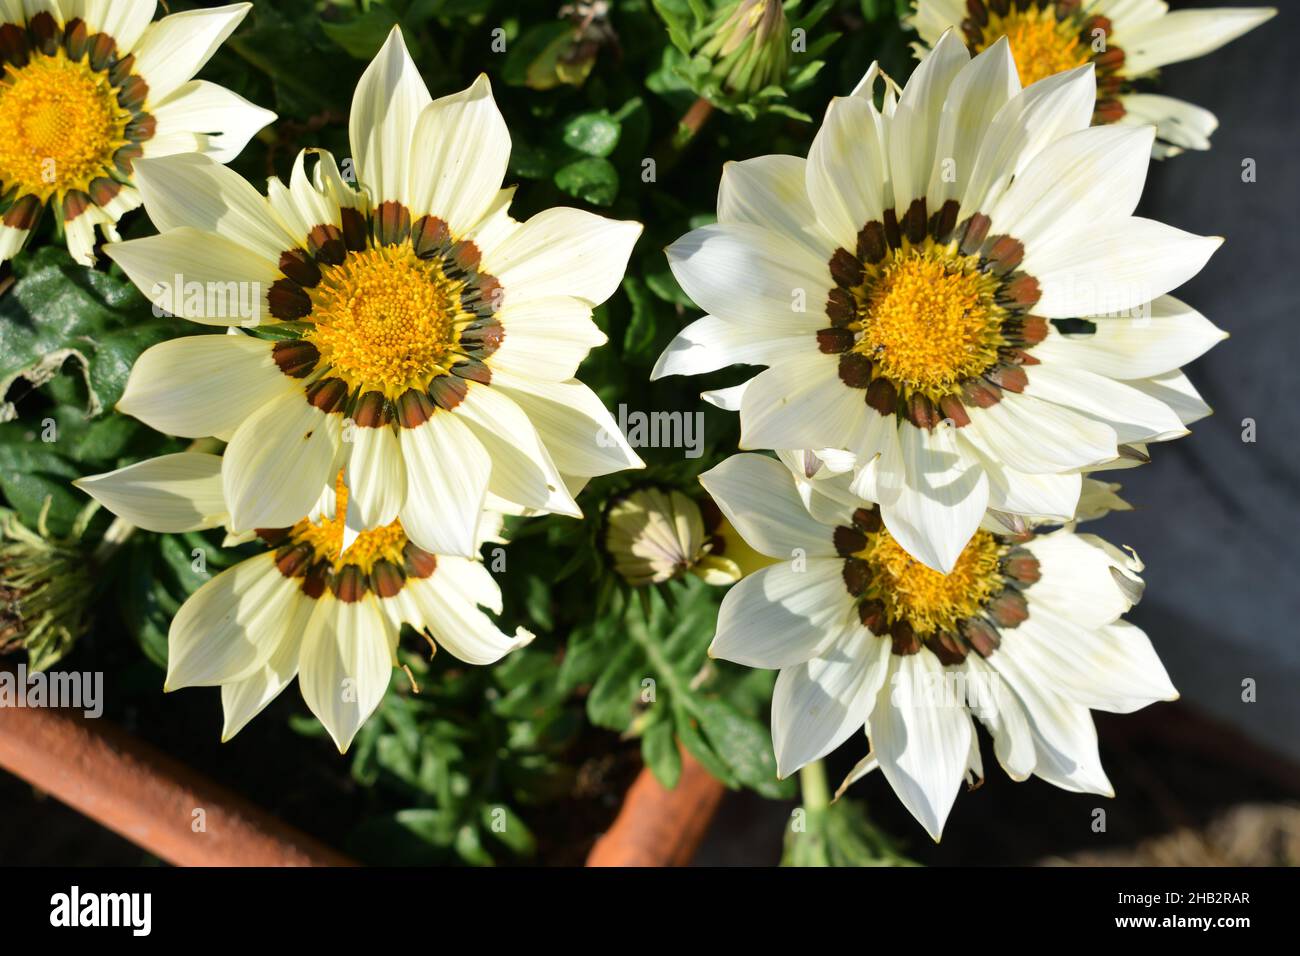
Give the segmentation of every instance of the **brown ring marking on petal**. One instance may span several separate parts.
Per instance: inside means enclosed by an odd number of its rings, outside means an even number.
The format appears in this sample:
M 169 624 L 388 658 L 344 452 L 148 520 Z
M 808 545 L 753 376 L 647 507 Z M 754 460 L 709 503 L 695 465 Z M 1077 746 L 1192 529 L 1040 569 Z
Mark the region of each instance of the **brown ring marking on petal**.
M 982 379 L 971 379 L 961 383 L 961 395 L 963 404 L 969 407 L 989 408 L 1001 401 L 1002 395 L 1001 389 L 994 384 Z
M 382 202 L 375 212 L 374 221 L 376 236 L 379 245 L 396 245 L 406 241 L 410 235 L 411 223 L 410 212 L 401 204 L 392 200 Z
M 1023 244 L 1018 240 L 1008 235 L 1002 235 L 986 244 L 985 258 L 992 264 L 993 271 L 1000 275 L 1005 274 L 1015 269 L 1023 260 L 1024 252 Z
M 291 528 L 259 528 L 254 530 L 254 534 L 266 544 L 269 548 L 276 548 L 288 538 Z
M 478 269 L 481 263 L 481 252 L 476 244 L 469 240 L 461 240 L 454 243 L 448 251 L 447 257 L 453 265 L 463 273 L 473 273 Z
M 0 28 L 0 54 L 6 62 L 20 67 L 26 65 L 30 59 L 30 47 L 28 34 L 24 28 L 12 23 L 5 23 Z
M 361 395 L 356 404 L 352 417 L 355 424 L 360 427 L 374 428 L 383 427 L 391 424 L 393 417 L 393 411 L 391 405 L 383 393 L 377 390 L 370 390 Z
M 850 329 L 833 327 L 817 331 L 816 336 L 819 351 L 825 354 L 837 354 L 847 352 L 857 340 L 855 335 Z
M 129 75 L 120 85 L 120 90 L 118 96 L 118 102 L 125 109 L 135 112 L 142 108 L 148 96 L 148 85 L 144 79 L 138 75 Z
M 111 203 L 123 187 L 122 183 L 109 177 L 100 176 L 92 179 L 89 185 L 89 193 L 96 206 L 104 207 Z
M 891 208 L 884 211 L 883 216 L 883 225 L 886 239 L 890 247 L 895 248 L 902 248 L 901 234 L 897 214 L 895 209 Z
M 1003 558 L 1003 569 L 1005 574 L 1016 582 L 1023 585 L 1030 585 L 1041 579 L 1041 566 L 1038 560 L 1028 549 L 1017 547 L 1009 551 Z
M 832 540 L 837 553 L 840 557 L 848 558 L 861 551 L 866 547 L 867 541 L 866 535 L 860 529 L 844 526 L 837 526 L 833 532 Z
M 989 616 L 998 626 L 1006 628 L 1016 627 L 1028 618 L 1029 614 L 1027 600 L 1019 591 L 1013 588 L 1006 588 L 990 601 L 986 609 Z
M 938 212 L 931 217 L 929 228 L 930 233 L 940 244 L 945 244 L 950 240 L 956 226 L 960 203 L 954 199 L 947 199 Z
M 142 113 L 136 115 L 134 119 L 128 124 L 125 130 L 125 134 L 130 141 L 137 143 L 141 143 L 152 139 L 156 132 L 156 119 L 152 114 Z
M 368 248 L 368 232 L 365 216 L 356 208 L 343 205 L 340 209 L 340 217 L 342 225 L 342 231 L 347 250 L 351 252 L 359 252 Z
M 466 285 L 461 294 L 462 305 L 467 311 L 475 313 L 485 318 L 494 317 L 504 305 L 504 288 L 496 277 L 486 273 L 479 273 L 475 283 Z
M 942 397 L 939 403 L 939 410 L 945 420 L 949 421 L 956 427 L 961 428 L 970 424 L 969 414 L 961 400 L 957 395 L 950 394 Z
M 135 54 L 129 54 L 122 58 L 115 60 L 108 72 L 110 82 L 116 86 L 121 86 L 132 74 L 135 62 Z
M 1002 364 L 984 373 L 984 378 L 1001 389 L 1018 393 L 1022 393 L 1028 384 L 1027 375 L 1022 367 L 1013 365 Z
M 421 426 L 436 412 L 436 406 L 428 395 L 414 389 L 408 389 L 397 400 L 396 406 L 397 412 L 397 421 L 401 427 L 414 428 Z
M 319 599 L 323 594 L 327 585 L 329 573 L 329 566 L 322 562 L 317 562 L 310 566 L 304 576 L 301 586 L 302 592 L 311 599 Z
M 965 223 L 963 239 L 960 244 L 960 251 L 966 255 L 973 255 L 978 253 L 984 242 L 991 224 L 990 217 L 981 213 L 975 213 Z
M 857 319 L 857 308 L 852 293 L 848 290 L 837 287 L 829 291 L 825 311 L 833 326 L 838 327 L 846 326 Z
M 913 393 L 907 402 L 906 409 L 906 417 L 915 427 L 927 430 L 933 430 L 942 420 L 940 414 L 932 401 L 926 396 L 920 393 Z
M 1048 320 L 1033 315 L 1025 317 L 1014 324 L 1008 323 L 1007 329 L 1011 332 L 1013 337 L 1021 342 L 1027 347 L 1035 345 L 1043 341 L 1048 333 Z
M 3 217 L 3 224 L 16 229 L 30 230 L 35 226 L 44 207 L 40 199 L 34 195 L 30 194 L 21 197 L 6 211 Z
M 492 376 L 491 369 L 480 360 L 467 356 L 453 365 L 450 370 L 453 375 L 471 381 L 486 385 L 491 383 Z
M 959 623 L 959 628 L 962 635 L 970 646 L 982 657 L 987 658 L 1000 646 L 1001 639 L 1000 632 L 987 621 L 979 618 L 969 618 Z
M 464 399 L 468 392 L 468 383 L 463 379 L 453 375 L 440 375 L 431 380 L 428 387 L 428 395 L 438 408 L 449 411 L 458 406 Z
M 133 162 L 143 156 L 143 148 L 137 143 L 128 143 L 116 150 L 113 156 L 113 161 L 117 170 L 128 177 L 133 171 Z
M 307 388 L 306 393 L 307 402 L 327 414 L 337 411 L 343 404 L 348 396 L 348 386 L 342 379 L 330 377 L 316 382 Z
M 885 608 L 883 602 L 878 599 L 868 599 L 858 604 L 858 614 L 860 622 L 875 635 L 882 636 L 885 629 Z
M 451 242 L 451 236 L 449 228 L 445 222 L 439 218 L 431 215 L 423 215 L 414 225 L 411 236 L 413 251 L 418 258 L 428 259 L 446 252 Z
M 898 396 L 896 387 L 889 380 L 882 378 L 877 378 L 868 386 L 865 396 L 865 403 L 882 415 L 895 415 L 898 410 Z
M 278 268 L 285 276 L 304 288 L 314 287 L 321 281 L 322 275 L 319 267 L 309 253 L 301 249 L 290 249 L 281 253 L 278 264 Z
M 437 559 L 435 555 L 424 550 L 408 540 L 403 548 L 404 570 L 408 578 L 425 579 L 431 576 L 436 569 Z
M 1018 348 L 1005 348 L 999 351 L 1004 360 L 1012 365 L 1021 366 L 1029 365 L 1030 366 L 1042 364 L 1040 360 L 1032 355 L 1028 352 Z
M 62 41 L 62 29 L 51 13 L 47 11 L 40 11 L 28 21 L 28 30 L 34 41 L 34 47 L 47 55 L 52 56 L 56 53 Z
M 871 572 L 868 563 L 862 559 L 849 557 L 845 560 L 842 570 L 842 578 L 849 594 L 856 597 L 864 593 L 871 583 Z
M 1098 99 L 1095 106 L 1093 119 L 1095 124 L 1109 124 L 1118 122 L 1126 115 L 1127 111 L 1122 101 L 1117 98 Z
M 72 222 L 94 203 L 91 197 L 87 192 L 76 189 L 70 189 L 64 194 L 62 206 L 63 222 Z
M 286 339 L 275 342 L 272 348 L 272 358 L 285 375 L 296 378 L 304 378 L 313 371 L 320 359 L 319 351 L 313 343 L 303 340 Z
M 905 621 L 895 621 L 890 628 L 890 636 L 892 640 L 892 653 L 899 656 L 908 656 L 918 653 L 921 648 L 921 643 L 917 638 L 911 624 Z
M 80 18 L 74 18 L 65 22 L 64 31 L 64 48 L 70 60 L 79 60 L 86 53 L 89 43 L 90 34 L 85 22 Z
M 1014 279 L 1004 285 L 999 291 L 996 298 L 1001 303 L 1009 305 L 1017 309 L 1026 310 L 1038 302 L 1041 297 L 1041 290 L 1037 279 L 1025 273 L 1018 273 Z
M 498 350 L 506 337 L 506 329 L 495 317 L 488 317 L 472 323 L 463 330 L 458 339 L 459 346 L 468 354 L 481 360 L 490 356 Z
M 333 574 L 330 583 L 331 589 L 337 598 L 344 603 L 353 603 L 361 600 L 365 595 L 369 587 L 368 577 L 356 565 L 346 564 Z
M 116 41 L 111 35 L 104 33 L 97 33 L 90 42 L 88 61 L 93 70 L 101 71 L 109 67 L 116 53 Z
M 874 505 L 870 507 L 860 507 L 853 512 L 852 520 L 856 528 L 867 534 L 878 533 L 883 525 L 882 518 L 878 508 Z
M 970 17 L 978 27 L 983 27 L 987 25 L 989 19 L 987 10 L 982 0 L 967 0 L 967 10 Z
M 930 635 L 925 642 L 925 646 L 934 653 L 942 665 L 947 666 L 959 665 L 964 662 L 967 654 L 967 648 L 960 642 L 955 634 L 941 631 Z
M 312 312 L 313 306 L 312 300 L 298 283 L 289 278 L 282 278 L 274 281 L 267 293 L 267 304 L 272 317 L 283 320 L 296 320 L 304 318 Z
M 837 369 L 839 377 L 842 383 L 851 388 L 858 389 L 866 389 L 873 383 L 871 378 L 873 369 L 871 361 L 864 355 L 858 352 L 846 352 L 840 356 Z
M 828 263 L 830 273 L 833 280 L 838 287 L 845 289 L 851 289 L 861 284 L 864 277 L 864 271 L 861 262 L 849 251 L 841 247 L 836 249 Z
M 370 572 L 369 586 L 372 591 L 382 598 L 391 598 L 400 592 L 405 583 L 405 576 L 401 568 L 386 559 L 376 561 Z
M 321 224 L 313 227 L 307 234 L 307 247 L 318 262 L 330 265 L 340 265 L 345 261 L 348 250 L 340 228 L 332 224 Z
M 1099 71 L 1117 71 L 1125 65 L 1126 55 L 1122 48 L 1111 45 L 1103 52 L 1092 58 L 1093 66 Z
M 279 548 L 275 553 L 274 563 L 282 575 L 287 578 L 295 578 L 305 574 L 314 554 L 312 546 L 306 543 L 292 543 Z
M 926 201 L 923 196 L 912 201 L 904 215 L 901 225 L 903 232 L 911 244 L 920 244 L 926 236 L 928 219 Z
M 883 223 L 873 220 L 865 225 L 859 232 L 857 238 L 857 258 L 864 263 L 876 263 L 882 261 L 888 252 L 889 245 Z

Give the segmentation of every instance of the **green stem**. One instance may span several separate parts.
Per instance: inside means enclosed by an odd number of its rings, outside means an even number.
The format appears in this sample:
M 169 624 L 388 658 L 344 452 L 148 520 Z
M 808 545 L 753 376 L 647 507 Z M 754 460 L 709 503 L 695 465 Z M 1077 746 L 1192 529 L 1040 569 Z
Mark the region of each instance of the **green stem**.
M 799 772 L 800 784 L 803 808 L 809 812 L 819 812 L 829 806 L 830 800 L 830 795 L 825 768 L 822 761 L 818 760 L 805 765 Z

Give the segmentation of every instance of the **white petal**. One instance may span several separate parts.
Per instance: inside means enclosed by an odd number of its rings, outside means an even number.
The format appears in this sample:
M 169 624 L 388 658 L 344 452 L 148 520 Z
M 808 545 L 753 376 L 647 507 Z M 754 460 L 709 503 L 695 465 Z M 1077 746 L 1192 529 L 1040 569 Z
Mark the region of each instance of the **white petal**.
M 168 434 L 192 438 L 230 433 L 257 411 L 282 397 L 302 394 L 300 383 L 282 373 L 272 357 L 272 342 L 245 335 L 217 335 L 203 334 L 172 339 L 150 347 L 137 358 L 116 409 Z
M 836 244 L 818 225 L 817 216 L 805 187 L 805 160 L 799 157 L 782 155 L 766 155 L 747 160 L 727 162 L 724 166 L 717 201 L 718 221 L 724 223 L 748 223 L 799 241 L 816 257 L 829 260 Z
M 529 418 L 517 403 L 499 389 L 472 383 L 463 401 L 456 407 L 454 414 L 466 423 L 493 460 L 488 487 L 493 494 L 528 508 L 580 517 L 582 512 L 568 492 L 559 471 Z
M 983 456 L 1027 473 L 1057 473 L 1112 460 L 1118 453 L 1115 432 L 1110 426 L 1094 421 L 1067 409 L 1012 392 L 1004 392 L 1000 401 L 989 408 L 969 408 L 971 424 L 960 429 L 960 437 L 974 445 Z
M 709 649 L 710 656 L 752 667 L 777 669 L 800 664 L 824 652 L 827 646 L 851 628 L 861 628 L 854 603 L 843 582 L 843 560 L 836 558 L 812 558 L 799 569 L 790 562 L 766 567 L 744 577 L 726 593 L 719 611 L 716 632 Z
M 1178 416 L 1183 425 L 1189 425 L 1211 414 L 1212 410 L 1203 400 L 1186 375 L 1179 371 L 1173 371 L 1146 379 L 1133 380 L 1127 383 L 1134 388 L 1161 401 L 1170 407 Z
M 1036 749 L 1028 718 L 1019 698 L 993 669 L 978 655 L 969 655 L 965 665 L 969 675 L 979 689 L 976 703 L 972 705 L 972 712 L 985 726 L 993 738 L 995 754 L 1001 766 L 1013 780 L 1023 781 L 1033 773 L 1037 760 Z
M 942 108 L 950 86 L 971 59 L 957 30 L 950 30 L 943 35 L 932 50 L 912 73 L 898 102 L 888 142 L 895 206 L 901 212 L 915 199 L 925 197 L 935 163 L 935 152 Z
M 919 429 L 905 421 L 899 431 L 905 474 L 904 484 L 896 500 L 882 508 L 882 518 L 890 533 L 901 546 L 922 563 L 945 574 L 950 572 L 984 516 L 988 500 L 988 482 L 981 462 L 958 441 L 955 428 L 941 425 L 932 430 Z
M 1010 234 L 1023 243 L 1027 250 L 1064 229 L 1090 229 L 1094 223 L 1131 216 L 1143 191 L 1155 132 L 1153 128 L 1111 125 L 1088 128 L 1062 136 L 1032 159 L 991 210 L 990 234 Z
M 1026 516 L 1064 521 L 1074 517 L 1080 497 L 1083 480 L 1079 473 L 1047 474 L 1028 474 L 998 463 L 980 455 L 989 483 L 989 508 Z
M 1218 126 L 1218 120 L 1210 110 L 1171 97 L 1154 94 L 1130 93 L 1118 97 L 1126 110 L 1119 123 L 1138 125 L 1155 125 L 1158 139 L 1180 149 L 1193 149 L 1204 150 L 1210 147 L 1210 136 Z
M 397 630 L 380 608 L 378 599 L 371 593 L 357 602 L 344 602 L 329 598 L 319 601 L 307 627 L 300 653 L 299 685 L 307 705 L 325 727 L 341 753 L 346 751 L 356 733 L 381 701 L 391 678 Z
M 838 375 L 838 356 L 821 354 L 809 350 L 806 354 L 793 357 L 764 371 L 749 382 L 741 406 L 741 448 L 824 448 L 856 449 L 870 420 L 862 391 L 845 385 Z
M 306 516 L 319 496 L 321 487 L 330 479 L 340 441 L 340 423 L 337 415 L 327 414 L 309 403 L 301 392 L 286 395 L 252 413 L 235 432 L 224 455 L 223 482 L 233 530 L 289 527 Z
M 774 689 L 772 700 L 772 733 L 779 777 L 785 778 L 807 764 L 828 754 L 864 725 L 875 696 L 886 676 L 890 654 L 890 640 L 875 637 L 864 626 L 850 630 L 827 649 L 824 655 L 780 670 Z
M 499 348 L 489 359 L 490 367 L 519 375 L 553 381 L 565 381 L 574 377 L 578 367 L 592 349 L 607 342 L 606 336 L 591 319 L 591 306 L 567 295 L 527 301 L 521 304 L 505 304 L 496 315 L 506 333 Z
M 513 637 L 506 635 L 451 582 L 444 578 L 444 562 L 450 559 L 439 558 L 439 567 L 430 578 L 408 583 L 409 596 L 423 619 L 414 625 L 428 628 L 437 643 L 459 660 L 476 665 L 492 665 L 510 652 L 529 643 L 533 636 L 523 629 Z
M 147 81 L 151 102 L 157 102 L 195 75 L 237 26 L 252 7 L 252 3 L 238 3 L 218 8 L 191 10 L 170 15 L 148 25 L 134 50 L 134 71 Z
M 411 147 L 413 156 L 409 188 L 413 219 L 427 213 L 444 220 L 455 237 L 463 236 L 474 228 L 493 205 L 505 174 L 511 148 L 510 136 L 504 120 L 493 99 L 490 82 L 485 74 L 480 74 L 471 86 L 463 91 L 435 100 L 420 113 Z
M 238 241 L 187 227 L 162 234 L 104 245 L 103 253 L 117 264 L 158 309 L 199 323 L 226 326 L 260 324 L 269 311 L 266 296 L 273 282 L 281 277 L 277 267 L 265 256 Z
M 407 496 L 406 468 L 397 435 L 391 426 L 363 427 L 355 424 L 343 431 L 343 439 L 351 444 L 346 469 L 346 481 L 349 492 L 346 521 L 356 529 L 368 529 L 386 526 L 395 520 Z
M 734 364 L 770 365 L 800 351 L 809 351 L 810 334 L 805 330 L 789 335 L 758 336 L 738 324 L 707 315 L 686 326 L 672 341 L 659 358 L 651 374 L 652 381 L 668 375 L 694 375 L 716 370 Z
M 676 241 L 666 251 L 671 269 L 684 290 L 700 308 L 725 320 L 735 322 L 756 335 L 787 335 L 802 331 L 813 333 L 825 326 L 825 296 L 833 286 L 827 260 L 818 259 L 798 242 L 749 224 L 715 224 L 696 229 Z M 809 336 L 809 350 L 815 348 L 815 341 Z
M 1040 563 L 1040 579 L 1025 590 L 1032 607 L 1040 604 L 1086 627 L 1096 628 L 1115 621 L 1131 607 L 1131 603 L 1114 580 L 1112 568 L 1122 572 L 1129 570 L 1129 559 L 1096 536 L 1088 534 L 1076 534 L 1063 530 L 1046 535 L 1039 535 L 1024 545 Z
M 382 48 L 364 72 L 355 90 L 349 121 L 349 136 L 358 177 L 370 191 L 372 202 L 397 201 L 410 208 L 411 197 L 408 185 L 414 174 L 412 143 L 419 116 L 432 99 L 406 48 L 400 27 L 394 26 Z
M 435 554 L 473 556 L 478 552 L 477 529 L 488 486 L 492 463 L 488 453 L 466 424 L 454 414 L 438 411 L 419 427 L 399 429 L 399 440 L 407 471 L 407 496 L 399 517 L 408 537 L 420 547 Z
M 1045 364 L 1064 364 L 1120 380 L 1150 377 L 1173 371 L 1199 357 L 1228 336 L 1196 310 L 1170 295 L 1165 295 L 1142 307 L 1144 314 L 1132 318 L 1102 317 L 1092 320 L 1096 330 L 1088 334 L 1063 334 L 1050 324 L 1048 338 L 1033 347 L 1033 355 Z
M 1132 27 L 1123 32 L 1124 66 L 1126 75 L 1136 76 L 1170 64 L 1202 56 L 1221 47 L 1276 15 L 1276 8 L 1216 8 L 1200 10 L 1180 10 Z
M 1094 223 L 1053 233 L 1048 241 L 1026 248 L 1022 268 L 1037 278 L 1042 295 L 1034 307 L 1034 313 L 1050 319 L 1127 313 L 1170 291 L 1197 274 L 1222 242 L 1222 237 L 1201 237 L 1149 219 L 1130 217 Z
M 226 510 L 221 481 L 221 458 L 216 455 L 186 452 L 149 459 L 104 474 L 82 477 L 72 483 L 118 516 L 143 529 L 156 532 L 175 533 L 217 527 L 225 522 Z
M 238 155 L 257 132 L 276 119 L 276 113 L 257 106 L 225 87 L 203 80 L 193 80 L 181 85 L 163 101 L 151 107 L 159 128 L 165 133 L 176 131 L 202 134 L 202 153 L 217 163 L 228 163 Z
M 961 197 L 963 215 L 990 208 L 1007 186 L 1043 148 L 1062 136 L 1090 126 L 1096 98 L 1096 84 L 1091 64 L 1051 76 L 1026 88 L 1010 100 L 999 110 L 985 134 L 973 170 Z
M 1023 394 L 1078 411 L 1113 428 L 1119 442 L 1160 441 L 1186 434 L 1187 430 L 1168 406 L 1123 383 L 1080 369 L 1051 364 L 1026 367 L 1028 382 Z
M 121 58 L 130 53 L 152 19 L 157 5 L 156 0 L 75 0 L 71 3 L 66 0 L 61 0 L 61 6 L 65 13 L 65 23 L 75 17 L 82 19 L 87 25 L 88 33 L 106 33 L 114 38 L 116 55 Z M 21 0 L 16 0 L 14 6 L 21 10 Z
M 830 557 L 836 554 L 832 538 L 832 529 L 816 521 L 803 506 L 790 471 L 777 460 L 756 454 L 740 454 L 732 456 L 700 476 L 699 480 L 727 518 L 751 547 L 769 556 L 786 560 L 801 555 L 809 557 Z
M 881 691 L 869 719 L 871 743 L 881 769 L 902 802 L 937 843 L 967 768 L 973 730 L 964 702 L 948 700 L 945 670 L 931 653 L 924 651 L 901 657 L 891 669 L 888 686 Z
M 806 194 L 816 218 L 836 244 L 852 251 L 856 249 L 858 232 L 870 221 L 882 221 L 885 204 L 884 186 L 889 177 L 887 158 L 878 134 L 874 106 L 864 98 L 852 96 L 833 98 L 810 149 L 805 171 Z M 821 262 L 829 259 L 833 247 L 821 255 Z M 794 235 L 787 230 L 781 230 L 784 235 Z
M 221 688 L 223 712 L 222 742 L 228 741 L 271 702 L 297 674 L 301 644 L 308 622 L 318 603 L 299 592 L 291 603 L 291 609 L 282 627 L 280 640 L 264 665 L 250 675 L 238 680 L 224 683 Z
M 582 477 L 600 476 L 631 468 L 641 468 L 645 465 L 630 446 L 618 425 L 593 391 L 578 381 L 548 382 L 531 380 L 502 372 L 494 372 L 492 387 L 500 389 L 520 406 L 532 422 L 556 465 L 563 474 Z
M 279 573 L 273 552 L 267 552 L 226 569 L 195 591 L 174 616 L 169 632 L 168 670 L 165 689 L 173 690 L 189 686 L 215 685 L 249 676 L 266 662 L 282 637 L 282 629 L 301 593 L 300 583 Z

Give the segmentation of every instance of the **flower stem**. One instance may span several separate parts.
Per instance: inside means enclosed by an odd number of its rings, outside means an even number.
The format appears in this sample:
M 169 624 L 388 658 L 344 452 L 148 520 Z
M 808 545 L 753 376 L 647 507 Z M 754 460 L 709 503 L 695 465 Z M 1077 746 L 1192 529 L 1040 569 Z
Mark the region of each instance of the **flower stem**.
M 820 759 L 805 765 L 799 772 L 800 784 L 803 808 L 809 812 L 818 812 L 829 806 L 830 796 L 824 764 Z

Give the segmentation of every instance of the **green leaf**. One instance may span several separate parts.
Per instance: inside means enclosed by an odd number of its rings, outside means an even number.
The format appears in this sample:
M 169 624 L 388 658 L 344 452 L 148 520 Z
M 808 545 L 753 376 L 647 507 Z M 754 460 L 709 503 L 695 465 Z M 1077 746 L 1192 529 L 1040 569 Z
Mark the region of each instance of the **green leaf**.
M 603 158 L 609 156 L 618 145 L 621 131 L 621 124 L 610 115 L 606 109 L 577 115 L 564 124 L 563 140 L 570 148 L 590 156 Z
M 392 27 L 398 23 L 398 18 L 392 10 L 381 4 L 375 4 L 363 13 L 349 20 L 339 23 L 323 21 L 321 26 L 326 35 L 354 58 L 369 61 L 381 47 Z M 418 47 L 411 50 L 413 56 L 418 56 Z M 413 45 L 412 40 L 408 38 L 408 43 Z
M 555 185 L 569 195 L 595 206 L 610 206 L 618 196 L 619 178 L 615 167 L 603 158 L 590 157 L 574 161 L 556 171 L 554 178 Z
M 704 700 L 693 709 L 705 735 L 737 779 L 744 785 L 769 798 L 780 799 L 794 796 L 795 781 L 778 779 L 771 737 L 766 725 L 742 713 L 724 699 Z
M 679 780 L 682 766 L 681 759 L 671 721 L 661 721 L 650 726 L 643 735 L 641 751 L 643 761 L 662 785 L 669 789 L 675 788 Z

